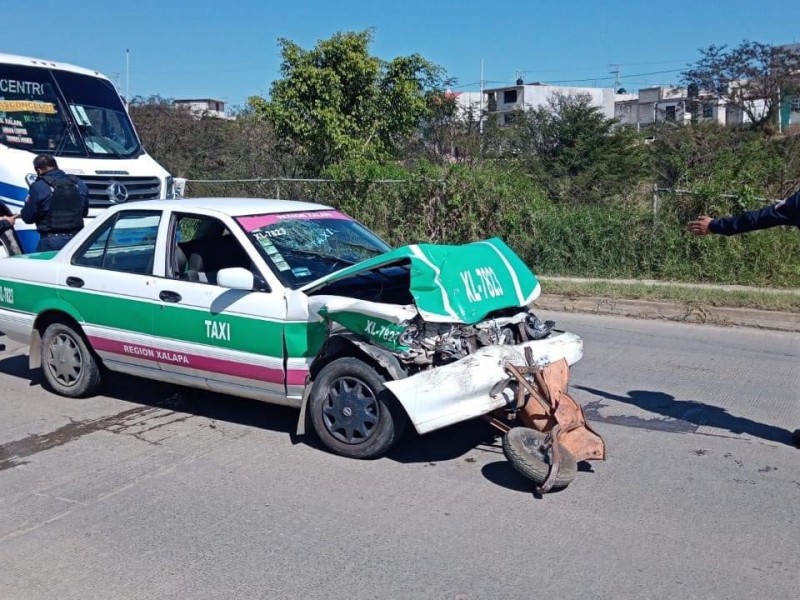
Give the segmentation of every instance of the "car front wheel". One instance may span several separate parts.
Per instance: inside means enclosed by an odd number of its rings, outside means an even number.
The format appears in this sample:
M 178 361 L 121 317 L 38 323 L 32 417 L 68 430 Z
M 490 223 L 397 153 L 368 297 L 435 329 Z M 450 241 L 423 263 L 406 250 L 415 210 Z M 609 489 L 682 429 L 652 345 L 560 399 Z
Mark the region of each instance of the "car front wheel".
M 53 391 L 64 396 L 77 398 L 91 395 L 101 384 L 101 372 L 98 363 L 81 334 L 69 325 L 57 321 L 47 327 L 42 338 L 41 363 L 45 381 Z
M 392 394 L 384 386 L 384 377 L 368 364 L 355 358 L 347 357 L 335 360 L 323 367 L 315 381 L 309 400 L 309 410 L 314 428 L 323 443 L 334 452 L 347 457 L 366 459 L 378 457 L 388 451 L 402 435 L 407 419 L 406 415 Z

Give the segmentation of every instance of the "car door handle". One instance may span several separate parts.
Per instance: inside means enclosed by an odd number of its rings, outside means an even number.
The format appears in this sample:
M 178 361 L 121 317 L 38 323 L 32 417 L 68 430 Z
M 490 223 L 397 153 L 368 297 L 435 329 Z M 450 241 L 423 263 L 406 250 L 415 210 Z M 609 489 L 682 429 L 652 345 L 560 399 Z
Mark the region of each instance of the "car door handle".
M 162 301 L 176 303 L 181 301 L 182 297 L 178 293 L 171 291 L 160 291 L 159 297 Z
M 68 276 L 66 280 L 66 284 L 71 287 L 79 288 L 84 286 L 84 281 L 80 278 L 72 276 Z

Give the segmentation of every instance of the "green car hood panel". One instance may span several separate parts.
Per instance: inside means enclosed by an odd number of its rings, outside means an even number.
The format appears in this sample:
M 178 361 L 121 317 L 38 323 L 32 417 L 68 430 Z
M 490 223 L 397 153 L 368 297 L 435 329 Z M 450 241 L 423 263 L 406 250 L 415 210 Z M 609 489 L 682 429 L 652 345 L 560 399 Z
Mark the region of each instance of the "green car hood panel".
M 302 288 L 306 291 L 318 290 L 326 284 L 381 267 L 402 263 L 410 265 L 410 291 L 421 316 L 431 322 L 474 324 L 482 320 L 491 312 L 502 309 L 526 306 L 540 294 L 540 286 L 535 275 L 513 251 L 497 237 L 486 240 L 457 246 L 447 245 L 423 244 L 404 246 L 336 272 Z

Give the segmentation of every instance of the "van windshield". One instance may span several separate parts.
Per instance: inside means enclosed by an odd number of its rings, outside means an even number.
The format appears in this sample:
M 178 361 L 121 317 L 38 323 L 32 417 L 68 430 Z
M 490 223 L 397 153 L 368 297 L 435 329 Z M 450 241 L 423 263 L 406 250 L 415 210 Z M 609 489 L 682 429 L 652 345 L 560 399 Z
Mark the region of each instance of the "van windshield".
M 124 107 L 112 84 L 106 80 L 79 74 L 20 65 L 0 64 L 0 144 L 37 153 L 47 153 L 59 156 L 87 156 L 117 158 L 134 156 L 140 152 L 140 145 Z

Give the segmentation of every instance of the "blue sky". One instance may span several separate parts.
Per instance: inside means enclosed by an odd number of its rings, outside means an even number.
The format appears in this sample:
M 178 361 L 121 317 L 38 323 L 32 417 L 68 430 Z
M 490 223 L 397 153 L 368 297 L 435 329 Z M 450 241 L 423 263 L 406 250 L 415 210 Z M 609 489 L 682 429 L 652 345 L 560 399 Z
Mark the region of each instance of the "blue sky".
M 5 26 L 0 51 L 74 63 L 118 78 L 122 93 L 126 90 L 126 49 L 130 49 L 129 84 L 131 96 L 159 94 L 166 97 L 214 97 L 239 106 L 251 95 L 267 95 L 271 82 L 279 76 L 280 57 L 277 40 L 283 36 L 308 49 L 337 32 L 374 28 L 373 54 L 384 59 L 418 53 L 443 67 L 457 82 L 456 89 L 479 90 L 482 60 L 488 86 L 511 84 L 520 72 L 526 80 L 610 87 L 614 82 L 608 65 L 620 64 L 621 85 L 629 89 L 676 81 L 678 71 L 699 57 L 698 49 L 713 44 L 735 45 L 745 39 L 774 44 L 800 42 L 800 2 L 790 0 L 627 2 L 616 0 L 518 0 L 504 3 L 484 0 L 301 0 L 248 2 L 241 0 L 137 0 L 126 2 L 87 0 L 65 4 L 64 0 L 9 0 L 5 0 L 2 12 Z

